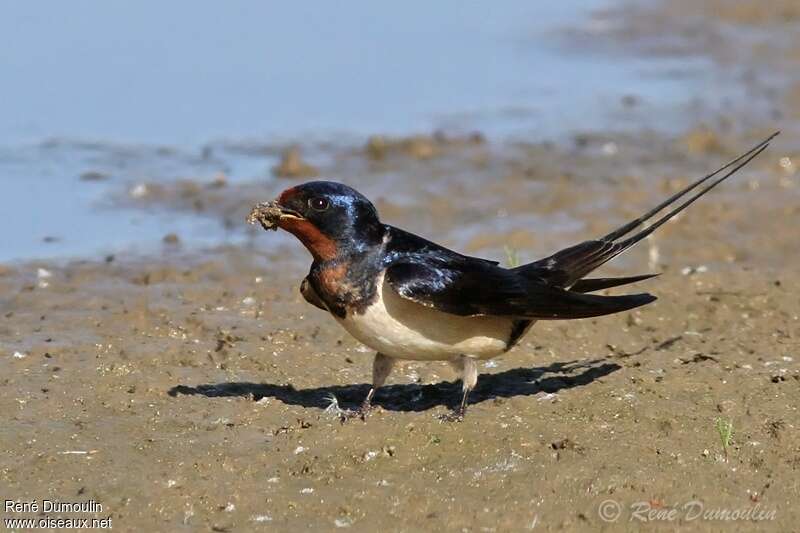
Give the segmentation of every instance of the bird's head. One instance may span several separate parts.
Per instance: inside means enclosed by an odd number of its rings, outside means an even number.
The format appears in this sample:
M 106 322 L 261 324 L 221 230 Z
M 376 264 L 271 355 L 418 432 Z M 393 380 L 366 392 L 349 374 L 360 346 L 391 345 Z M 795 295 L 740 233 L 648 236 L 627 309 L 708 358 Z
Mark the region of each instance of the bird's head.
M 313 181 L 289 188 L 282 192 L 271 205 L 278 210 L 275 223 L 278 227 L 295 235 L 306 247 L 315 259 L 323 261 L 332 259 L 345 253 L 363 251 L 368 247 L 380 243 L 383 236 L 384 229 L 379 219 L 377 211 L 370 201 L 357 191 L 343 184 L 329 181 Z

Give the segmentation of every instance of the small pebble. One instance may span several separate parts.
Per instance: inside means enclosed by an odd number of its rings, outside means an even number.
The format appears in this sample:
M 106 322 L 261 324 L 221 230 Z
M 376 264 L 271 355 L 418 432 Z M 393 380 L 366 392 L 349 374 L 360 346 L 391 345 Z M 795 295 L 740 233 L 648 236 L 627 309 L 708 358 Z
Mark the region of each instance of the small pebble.
M 338 518 L 334 520 L 334 523 L 337 528 L 346 528 L 351 526 L 352 525 L 352 521 L 350 519 L 346 518 Z
M 618 147 L 616 143 L 610 142 L 608 142 L 603 145 L 602 150 L 605 155 L 612 156 L 617 154 L 618 152 Z
M 132 188 L 129 192 L 130 196 L 137 199 L 146 196 L 149 192 L 147 185 L 143 184 L 138 184 Z
M 272 169 L 274 176 L 291 178 L 300 177 L 313 177 L 319 174 L 318 169 L 304 161 L 298 147 L 290 147 L 284 152 L 280 163 Z
M 86 171 L 80 175 L 80 181 L 89 181 L 93 182 L 106 180 L 109 178 L 108 174 L 103 173 L 98 171 Z
M 227 176 L 225 174 L 220 172 L 214 178 L 210 185 L 213 188 L 222 188 L 227 186 L 228 180 Z

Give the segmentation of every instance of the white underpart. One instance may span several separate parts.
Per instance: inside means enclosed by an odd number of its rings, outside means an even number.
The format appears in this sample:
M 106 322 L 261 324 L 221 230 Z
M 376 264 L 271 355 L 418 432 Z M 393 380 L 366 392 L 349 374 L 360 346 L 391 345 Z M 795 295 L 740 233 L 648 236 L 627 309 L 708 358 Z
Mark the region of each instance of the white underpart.
M 390 357 L 412 360 L 447 360 L 462 354 L 479 359 L 487 359 L 502 354 L 506 349 L 513 322 L 511 318 L 487 316 L 463 317 L 442 312 L 413 302 L 398 295 L 386 282 L 382 273 L 377 281 L 377 297 L 375 302 L 367 308 L 363 314 L 350 313 L 344 318 L 336 318 L 351 335 L 364 344 Z

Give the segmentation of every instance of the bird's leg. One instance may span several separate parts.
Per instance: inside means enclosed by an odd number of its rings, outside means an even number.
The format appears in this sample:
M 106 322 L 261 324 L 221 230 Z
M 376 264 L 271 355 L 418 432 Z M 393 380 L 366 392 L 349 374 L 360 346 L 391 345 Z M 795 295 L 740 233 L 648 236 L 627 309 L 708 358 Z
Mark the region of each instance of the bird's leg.
M 441 421 L 448 422 L 459 422 L 463 420 L 466 412 L 469 393 L 476 386 L 478 373 L 476 359 L 462 355 L 450 361 L 450 362 L 461 374 L 463 394 L 461 402 L 458 408 L 449 413 L 439 417 Z
M 377 352 L 373 361 L 372 378 L 372 386 L 363 402 L 358 410 L 350 412 L 343 418 L 347 418 L 360 417 L 363 421 L 372 408 L 371 402 L 376 390 L 382 386 L 393 369 L 395 360 L 379 352 Z
M 379 352 L 377 352 L 373 361 L 372 380 L 372 386 L 361 406 L 359 410 L 362 419 L 365 418 L 372 407 L 371 401 L 377 389 L 384 385 L 387 378 L 393 369 L 395 360 Z

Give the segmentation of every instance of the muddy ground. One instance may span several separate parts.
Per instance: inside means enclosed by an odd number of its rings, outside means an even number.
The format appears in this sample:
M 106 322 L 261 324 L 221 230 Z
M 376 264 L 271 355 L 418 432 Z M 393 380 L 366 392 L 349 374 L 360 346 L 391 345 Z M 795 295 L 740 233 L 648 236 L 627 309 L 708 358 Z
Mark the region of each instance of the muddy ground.
M 506 246 L 528 261 L 615 227 L 779 128 L 785 131 L 768 152 L 656 235 L 605 269 L 608 274 L 664 273 L 640 286 L 660 299 L 645 308 L 600 319 L 539 323 L 515 351 L 484 365 L 464 423 L 443 424 L 436 418 L 457 402 L 460 386 L 445 364 L 406 363 L 395 371 L 368 420 L 341 424 L 329 405 L 354 408 L 366 394 L 372 354 L 300 297 L 298 287 L 310 260 L 290 237 L 253 231 L 247 244 L 202 251 L 181 249 L 180 238 L 168 237 L 161 257 L 118 255 L 101 260 L 0 264 L 0 410 L 0 485 L 3 499 L 100 502 L 102 512 L 61 516 L 112 516 L 114 529 L 125 531 L 338 529 L 423 531 L 626 530 L 645 520 L 668 529 L 714 530 L 752 528 L 788 531 L 797 527 L 800 486 L 800 310 L 799 305 L 800 137 L 790 118 L 800 112 L 794 81 L 783 78 L 754 90 L 770 112 L 742 109 L 742 121 L 711 113 L 679 135 L 644 132 L 591 132 L 562 143 L 503 144 L 476 136 L 430 136 L 398 141 L 380 138 L 335 153 L 315 170 L 353 185 L 374 199 L 385 220 L 470 253 L 504 260 Z M 741 49 L 788 73 L 800 60 L 800 39 L 785 26 L 796 10 L 772 17 L 719 1 L 701 9 L 684 2 L 677 8 L 616 16 L 621 30 L 608 37 L 619 45 L 642 38 L 628 29 L 654 24 L 691 49 L 698 34 L 682 31 L 688 19 L 719 29 L 703 47 L 724 67 L 734 28 L 769 29 L 785 38 L 748 43 Z M 120 207 L 193 211 L 237 227 L 251 206 L 303 178 L 279 178 L 264 186 L 188 181 L 174 185 L 153 184 L 133 201 L 120 192 Z M 733 423 L 731 445 L 724 449 L 717 426 L 720 421 Z M 723 521 L 725 511 L 739 513 L 737 522 Z M 768 54 L 771 44 L 795 54 Z M 2 518 L 38 515 L 6 512 Z

